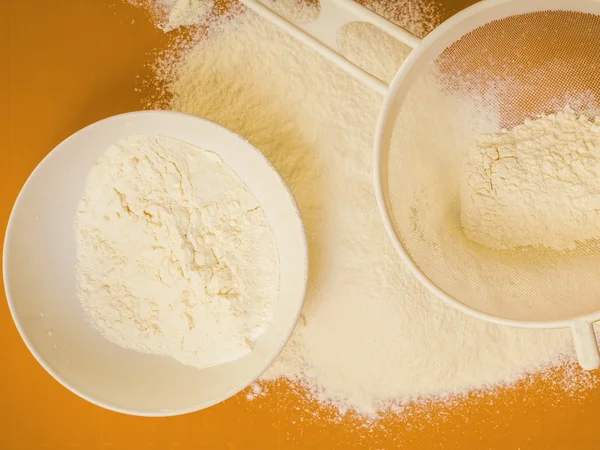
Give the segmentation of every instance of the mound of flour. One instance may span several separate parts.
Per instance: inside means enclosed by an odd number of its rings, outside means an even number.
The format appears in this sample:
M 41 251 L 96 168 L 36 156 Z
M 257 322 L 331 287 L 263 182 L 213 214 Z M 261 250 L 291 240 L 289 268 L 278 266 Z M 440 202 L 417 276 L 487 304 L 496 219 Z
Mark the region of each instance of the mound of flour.
M 263 210 L 247 187 L 217 155 L 164 136 L 133 135 L 110 147 L 92 168 L 76 219 L 77 257 L 77 295 L 91 324 L 113 343 L 145 353 L 170 356 L 185 364 L 201 368 L 232 361 L 248 354 L 257 338 L 264 334 L 272 320 L 279 293 L 279 266 L 275 240 Z
M 467 316 L 443 304 L 420 285 L 396 255 L 383 229 L 372 189 L 372 136 L 382 99 L 301 44 L 247 11 L 232 11 L 231 16 L 194 42 L 174 65 L 172 57 L 158 67 L 167 84 L 171 108 L 211 119 L 246 137 L 272 161 L 292 189 L 301 210 L 309 238 L 310 266 L 309 286 L 302 317 L 288 345 L 262 379 L 287 378 L 308 387 L 315 397 L 345 410 L 349 409 L 371 416 L 391 403 L 402 403 L 429 397 L 464 393 L 474 389 L 515 382 L 526 375 L 571 360 L 572 345 L 569 331 L 529 331 L 496 326 Z M 585 388 L 594 379 L 578 370 L 577 375 L 565 382 L 571 391 Z M 380 74 L 391 74 L 401 62 L 378 53 Z
M 464 165 L 461 186 L 461 220 L 466 236 L 485 246 L 500 250 L 509 250 L 523 246 L 539 247 L 543 246 L 558 250 L 575 249 L 577 243 L 600 237 L 600 125 L 598 118 L 591 120 L 586 116 L 580 116 L 571 109 L 567 108 L 555 114 L 542 116 L 506 131 L 481 136 L 468 154 Z

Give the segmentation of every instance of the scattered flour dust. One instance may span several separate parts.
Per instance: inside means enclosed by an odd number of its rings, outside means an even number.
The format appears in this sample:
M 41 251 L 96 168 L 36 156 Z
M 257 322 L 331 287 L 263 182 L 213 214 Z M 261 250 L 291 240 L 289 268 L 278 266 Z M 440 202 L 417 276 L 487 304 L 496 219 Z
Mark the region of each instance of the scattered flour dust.
M 184 26 L 201 24 L 209 17 L 214 5 L 214 0 L 160 0 L 168 14 L 166 23 L 162 26 L 165 32 Z
M 485 246 L 499 250 L 510 250 L 520 247 L 547 247 L 557 250 L 574 250 L 577 243 L 600 237 L 600 123 L 597 119 L 593 121 L 584 115 L 579 116 L 572 109 L 568 108 L 555 114 L 543 116 L 502 132 L 481 136 L 468 154 L 464 167 L 461 189 L 461 220 L 466 236 Z
M 279 268 L 274 236 L 262 209 L 242 181 L 214 154 L 167 137 L 134 135 L 109 148 L 91 170 L 76 221 L 77 253 L 77 295 L 91 324 L 113 343 L 146 353 L 170 356 L 189 366 L 206 367 L 240 358 L 251 351 L 254 341 L 266 331 L 272 319 L 279 293 Z
M 211 16 L 213 8 L 215 4 L 215 0 L 126 0 L 131 4 L 138 6 L 145 6 L 152 14 L 156 22 L 157 28 L 167 32 L 186 26 L 201 25 L 207 21 Z
M 442 10 L 442 6 L 443 2 L 435 0 L 364 0 L 359 2 L 370 9 L 419 37 L 424 37 L 443 21 Z
M 410 48 L 371 24 L 360 22 L 353 22 L 341 27 L 338 36 L 338 43 L 340 50 L 344 57 L 360 67 L 367 69 L 373 75 L 387 82 L 391 81 L 402 62 L 410 52 Z M 382 59 L 380 55 L 387 55 Z
M 264 392 L 262 387 L 261 387 L 259 383 L 253 383 L 251 386 L 249 391 L 246 397 L 248 400 L 252 400 L 259 396 L 261 396 Z
M 384 232 L 373 194 L 371 169 L 373 132 L 382 99 L 307 48 L 242 8 L 201 36 L 181 54 L 178 63 L 169 58 L 157 68 L 168 84 L 171 108 L 211 119 L 246 137 L 270 159 L 291 187 L 303 216 L 309 240 L 310 266 L 309 283 L 303 314 L 290 342 L 262 379 L 263 384 L 283 377 L 308 389 L 313 397 L 342 411 L 352 410 L 366 418 L 375 417 L 378 411 L 427 398 L 443 398 L 516 382 L 538 371 L 555 374 L 549 369 L 572 360 L 571 334 L 566 330 L 526 330 L 503 327 L 476 320 L 445 305 L 421 286 L 399 259 Z M 576 368 L 555 382 L 577 392 L 595 383 L 594 377 Z M 379 53 L 380 61 L 388 61 L 387 73 L 395 70 L 397 62 Z

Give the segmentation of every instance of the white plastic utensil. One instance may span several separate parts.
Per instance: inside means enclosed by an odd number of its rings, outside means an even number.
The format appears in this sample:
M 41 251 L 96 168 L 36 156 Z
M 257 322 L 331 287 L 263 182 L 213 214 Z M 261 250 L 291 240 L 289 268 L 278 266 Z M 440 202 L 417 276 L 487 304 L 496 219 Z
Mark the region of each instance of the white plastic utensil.
M 495 255 L 467 240 L 461 230 L 458 197 L 460 157 L 447 164 L 440 155 L 427 152 L 428 135 L 450 125 L 457 112 L 450 108 L 432 115 L 411 112 L 407 105 L 415 101 L 413 87 L 435 71 L 447 74 L 445 81 L 440 79 L 441 89 L 427 94 L 434 96 L 456 88 L 452 81 L 470 85 L 470 89 L 481 90 L 500 79 L 513 80 L 495 94 L 506 123 L 517 124 L 536 114 L 553 112 L 542 105 L 542 101 L 561 101 L 570 97 L 600 97 L 600 79 L 596 76 L 600 61 L 596 56 L 600 41 L 600 0 L 486 0 L 467 8 L 445 22 L 421 40 L 350 0 L 320 0 L 320 17 L 311 23 L 293 23 L 277 14 L 271 5 L 254 0 L 241 0 L 252 10 L 309 46 L 354 77 L 385 96 L 376 128 L 374 146 L 374 181 L 377 200 L 387 232 L 397 251 L 421 282 L 433 293 L 452 306 L 477 318 L 504 325 L 528 328 L 569 328 L 572 332 L 580 365 L 586 369 L 600 368 L 600 357 L 593 325 L 600 317 L 600 248 L 596 243 L 580 246 L 579 250 L 563 258 L 555 253 L 530 251 Z M 344 58 L 337 43 L 337 35 L 341 27 L 351 22 L 368 22 L 413 48 L 389 86 Z M 432 180 L 447 179 L 448 188 L 426 202 L 418 200 L 420 193 L 428 191 Z M 504 274 L 521 266 L 536 274 L 517 284 Z M 408 132 L 416 124 L 424 130 L 421 142 L 408 142 Z M 569 277 L 551 278 L 543 271 L 556 268 L 561 263 Z M 425 229 L 435 231 L 427 244 L 421 237 Z M 455 153 L 467 152 L 469 146 L 461 143 Z M 500 131 L 491 122 L 483 131 Z M 497 271 L 482 276 L 481 267 Z M 428 168 L 429 177 L 421 176 L 423 166 Z M 445 254 L 452 254 L 454 258 L 441 258 Z M 447 235 L 454 235 L 449 245 Z M 464 265 L 447 261 L 463 261 Z
M 3 260 L 4 281 L 9 307 L 16 325 L 27 346 L 38 361 L 53 377 L 70 390 L 97 405 L 123 413 L 147 416 L 177 415 L 205 408 L 232 396 L 256 379 L 269 365 L 283 348 L 294 328 L 302 307 L 307 277 L 307 245 L 302 221 L 293 197 L 277 172 L 263 155 L 247 141 L 229 130 L 202 118 L 174 112 L 160 111 L 143 111 L 114 116 L 93 124 L 77 132 L 57 146 L 35 169 L 20 192 L 12 211 L 6 233 Z M 131 134 L 153 134 L 174 138 L 215 153 L 237 174 L 255 196 L 264 210 L 276 238 L 280 265 L 280 295 L 273 322 L 248 355 L 236 361 L 204 369 L 189 367 L 167 357 L 153 356 L 124 349 L 106 340 L 85 321 L 83 311 L 75 297 L 75 243 L 74 220 L 90 169 L 108 147 Z

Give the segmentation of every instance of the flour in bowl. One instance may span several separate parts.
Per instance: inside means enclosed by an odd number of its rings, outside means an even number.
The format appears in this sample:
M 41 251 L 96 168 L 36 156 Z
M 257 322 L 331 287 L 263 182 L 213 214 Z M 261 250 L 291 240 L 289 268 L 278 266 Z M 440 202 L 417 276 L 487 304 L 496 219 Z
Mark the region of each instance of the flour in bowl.
M 167 137 L 134 135 L 110 147 L 92 169 L 77 215 L 75 227 L 77 242 L 77 295 L 91 324 L 113 343 L 145 353 L 170 356 L 185 364 L 202 368 L 234 360 L 250 352 L 256 339 L 264 334 L 272 320 L 279 290 L 279 265 L 275 239 L 262 208 L 237 175 L 214 154 Z

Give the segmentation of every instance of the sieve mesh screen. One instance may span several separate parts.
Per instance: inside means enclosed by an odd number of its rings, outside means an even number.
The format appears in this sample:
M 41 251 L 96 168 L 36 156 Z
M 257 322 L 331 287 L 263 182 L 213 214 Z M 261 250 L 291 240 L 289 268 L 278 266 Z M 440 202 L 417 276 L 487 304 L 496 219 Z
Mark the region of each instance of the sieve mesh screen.
M 505 319 L 525 321 L 544 321 L 565 320 L 600 310 L 600 241 L 588 240 L 567 251 L 525 247 L 514 250 L 492 250 L 469 240 L 462 231 L 460 194 L 461 172 L 465 158 L 478 136 L 517 125 L 542 113 L 549 114 L 569 106 L 579 113 L 593 116 L 599 112 L 600 86 L 600 16 L 572 11 L 543 11 L 513 16 L 491 22 L 472 30 L 443 51 L 412 84 L 401 102 L 396 106 L 385 168 L 386 198 L 388 209 L 398 237 L 412 260 L 431 281 L 451 297 L 476 310 Z

